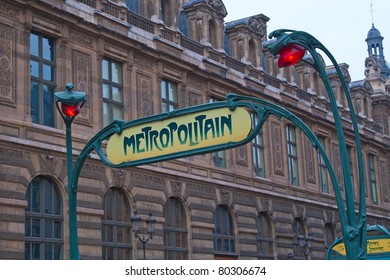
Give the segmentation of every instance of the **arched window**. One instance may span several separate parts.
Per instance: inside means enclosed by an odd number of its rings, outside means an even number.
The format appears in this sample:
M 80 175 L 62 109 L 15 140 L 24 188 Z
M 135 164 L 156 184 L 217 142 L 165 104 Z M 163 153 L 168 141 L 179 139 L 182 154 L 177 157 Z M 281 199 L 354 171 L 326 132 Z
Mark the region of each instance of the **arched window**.
M 335 236 L 334 229 L 333 225 L 330 223 L 326 223 L 325 226 L 324 231 L 325 229 L 325 255 L 327 251 L 327 250 L 332 244 L 335 240 Z
M 171 27 L 173 24 L 173 13 L 171 4 L 169 0 L 162 0 L 161 3 L 161 19 L 164 23 L 166 26 Z
M 102 258 L 106 260 L 117 260 L 132 259 L 132 236 L 130 216 L 131 212 L 129 202 L 123 191 L 117 188 L 111 188 L 106 191 L 103 200 L 103 204 L 104 216 L 102 220 Z
M 164 234 L 164 258 L 170 260 L 179 260 L 188 259 L 188 233 L 187 226 L 186 213 L 183 205 L 178 198 L 169 198 L 165 205 L 164 212 L 165 217 Z
M 258 66 L 257 61 L 257 50 L 255 42 L 251 39 L 250 41 L 249 39 L 249 60 L 251 64 L 255 67 L 257 67 Z
M 302 250 L 300 246 L 300 242 L 299 242 L 301 237 L 306 237 L 306 230 L 302 218 L 297 217 L 299 218 L 295 218 L 293 224 L 293 231 L 294 235 L 293 238 L 294 252 L 293 250 L 294 258 L 297 259 L 305 259 L 305 255 L 304 255 Z
M 39 259 L 54 260 L 63 259 L 63 212 L 62 199 L 59 190 L 52 180 L 44 177 L 35 177 L 28 186 L 26 195 L 27 205 L 25 212 L 25 259 Z
M 213 20 L 209 20 L 209 41 L 212 47 L 217 48 L 218 48 L 218 38 L 217 27 L 214 21 Z
M 235 246 L 234 227 L 232 218 L 230 213 L 227 207 L 220 204 L 216 209 L 214 220 L 215 225 L 214 232 L 214 248 L 215 254 L 230 255 L 235 254 Z
M 272 228 L 271 221 L 269 217 L 266 212 L 261 212 L 258 217 L 258 233 L 257 242 L 258 259 L 274 259 L 273 233 Z

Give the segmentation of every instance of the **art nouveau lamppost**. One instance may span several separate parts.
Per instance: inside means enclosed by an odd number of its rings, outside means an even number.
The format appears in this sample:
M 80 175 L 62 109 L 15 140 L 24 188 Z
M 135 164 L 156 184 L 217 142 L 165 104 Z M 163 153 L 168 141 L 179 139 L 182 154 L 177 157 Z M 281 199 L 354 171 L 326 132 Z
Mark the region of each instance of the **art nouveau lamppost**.
M 149 241 L 153 239 L 153 235 L 155 232 L 155 226 L 156 220 L 151 213 L 149 215 L 146 221 L 148 237 L 143 236 L 142 239 L 139 234 L 140 232 L 140 226 L 141 218 L 139 214 L 135 212 L 131 220 L 132 225 L 134 234 L 137 239 L 141 242 L 143 250 L 143 258 L 145 261 L 146 257 L 146 246 Z
M 72 187 L 73 177 L 72 143 L 71 126 L 72 122 L 79 113 L 86 100 L 86 93 L 73 91 L 73 84 L 68 83 L 65 91 L 55 93 L 55 101 L 58 110 L 65 123 L 66 129 L 66 147 L 67 159 L 68 181 L 68 203 L 69 211 L 68 209 L 69 225 L 69 259 L 80 259 L 78 246 L 77 223 L 77 191 Z
M 348 259 L 367 259 L 366 240 L 366 204 L 364 167 L 363 163 L 361 142 L 357 123 L 352 101 L 349 93 L 349 89 L 342 72 L 338 64 L 332 54 L 315 38 L 311 35 L 305 32 L 285 29 L 278 29 L 269 34 L 270 39 L 275 38 L 268 48 L 273 55 L 278 56 L 278 67 L 292 66 L 301 61 L 309 64 L 318 72 L 325 86 L 333 114 L 339 145 L 339 149 L 343 174 L 343 183 L 345 190 L 345 196 L 346 206 L 344 203 L 339 184 L 333 184 L 337 204 L 339 211 L 342 228 L 343 239 Z M 346 100 L 347 100 L 355 139 L 359 176 L 359 206 L 358 217 L 356 217 L 356 213 L 353 188 L 353 183 L 350 176 L 351 172 L 349 163 L 347 150 L 341 118 L 340 117 L 335 95 L 321 58 L 317 50 L 323 52 L 330 60 L 334 67 L 341 82 Z M 306 52 L 310 53 L 312 59 L 308 60 L 304 60 Z

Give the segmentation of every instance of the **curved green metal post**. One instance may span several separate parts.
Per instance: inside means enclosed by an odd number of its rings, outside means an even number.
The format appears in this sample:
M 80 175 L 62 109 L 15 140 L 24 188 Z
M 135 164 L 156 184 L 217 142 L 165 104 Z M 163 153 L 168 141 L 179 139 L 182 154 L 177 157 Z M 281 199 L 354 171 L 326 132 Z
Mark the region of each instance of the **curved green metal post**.
M 304 47 L 311 55 L 314 61 L 314 64 L 304 60 L 303 61 L 311 65 L 318 71 L 327 91 L 334 118 L 339 144 L 339 148 L 343 173 L 343 179 L 345 191 L 347 218 L 344 218 L 340 215 L 346 251 L 349 259 L 366 259 L 367 255 L 366 248 L 366 212 L 365 189 L 365 178 L 361 144 L 359 132 L 352 101 L 349 93 L 349 89 L 339 66 L 331 53 L 315 38 L 311 35 L 305 32 L 284 29 L 280 29 L 270 33 L 269 38 L 275 37 L 276 41 L 268 47 L 272 54 L 277 55 L 282 47 L 290 43 L 296 43 Z M 315 49 L 318 49 L 325 53 L 331 61 L 336 70 L 343 87 L 344 92 L 350 111 L 355 138 L 357 154 L 359 174 L 359 216 L 357 221 L 356 217 L 356 212 L 354 199 L 353 184 L 351 177 L 345 138 L 336 100 L 332 87 L 321 60 L 320 56 Z M 337 184 L 335 191 L 339 192 L 339 187 Z M 340 214 L 343 211 L 339 206 Z
M 72 147 L 71 126 L 73 119 L 64 119 L 66 127 L 66 138 L 67 160 L 68 182 L 68 201 L 69 235 L 69 258 L 72 260 L 76 260 L 80 259 L 78 243 L 77 220 L 77 193 L 73 189 L 71 183 L 73 180 L 73 166 L 72 151 Z

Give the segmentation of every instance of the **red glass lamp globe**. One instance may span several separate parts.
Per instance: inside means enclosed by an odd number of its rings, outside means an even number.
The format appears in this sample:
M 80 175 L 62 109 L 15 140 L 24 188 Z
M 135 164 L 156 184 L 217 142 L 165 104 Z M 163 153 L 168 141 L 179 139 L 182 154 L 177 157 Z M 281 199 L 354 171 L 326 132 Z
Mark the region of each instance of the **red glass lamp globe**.
M 280 68 L 297 64 L 302 58 L 304 55 L 306 51 L 304 47 L 298 44 L 294 43 L 290 43 L 282 47 L 279 53 L 278 65 Z
M 72 118 L 76 116 L 80 113 L 80 105 L 78 104 L 68 104 L 62 103 L 61 106 L 62 113 L 66 116 Z

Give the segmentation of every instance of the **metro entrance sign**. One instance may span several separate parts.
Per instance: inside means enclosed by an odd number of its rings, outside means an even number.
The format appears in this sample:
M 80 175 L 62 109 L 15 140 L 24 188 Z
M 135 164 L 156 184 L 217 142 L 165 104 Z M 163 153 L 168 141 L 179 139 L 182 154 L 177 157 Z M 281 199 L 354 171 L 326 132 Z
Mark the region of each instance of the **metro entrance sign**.
M 201 108 L 198 112 L 177 116 L 163 120 L 158 120 L 151 122 L 147 121 L 144 123 L 126 128 L 119 134 L 112 135 L 107 144 L 107 157 L 112 163 L 117 164 L 128 162 L 133 164 L 158 161 L 160 159 L 169 159 L 170 155 L 175 157 L 189 153 L 203 152 L 210 148 L 229 145 L 234 145 L 243 141 L 248 137 L 252 127 L 251 120 L 251 116 L 248 110 L 240 107 L 233 110 L 226 108 Z
M 78 188 L 78 181 L 82 167 L 93 151 L 108 166 L 114 168 L 122 168 L 140 165 L 189 156 L 214 152 L 238 147 L 252 141 L 260 131 L 267 118 L 271 115 L 275 115 L 279 119 L 285 118 L 292 123 L 305 134 L 322 157 L 328 169 L 329 175 L 337 197 L 342 197 L 336 186 L 339 185 L 332 165 L 324 149 L 318 139 L 306 124 L 293 113 L 282 107 L 267 101 L 254 97 L 242 96 L 232 93 L 227 95 L 226 101 L 210 103 L 137 119 L 127 122 L 116 120 L 97 133 L 86 145 L 80 153 L 74 166 L 73 175 L 70 182 L 70 189 L 76 196 Z M 76 224 L 74 231 L 73 241 L 70 250 L 78 253 L 77 228 Z M 336 199 L 338 208 L 344 207 L 341 199 Z

